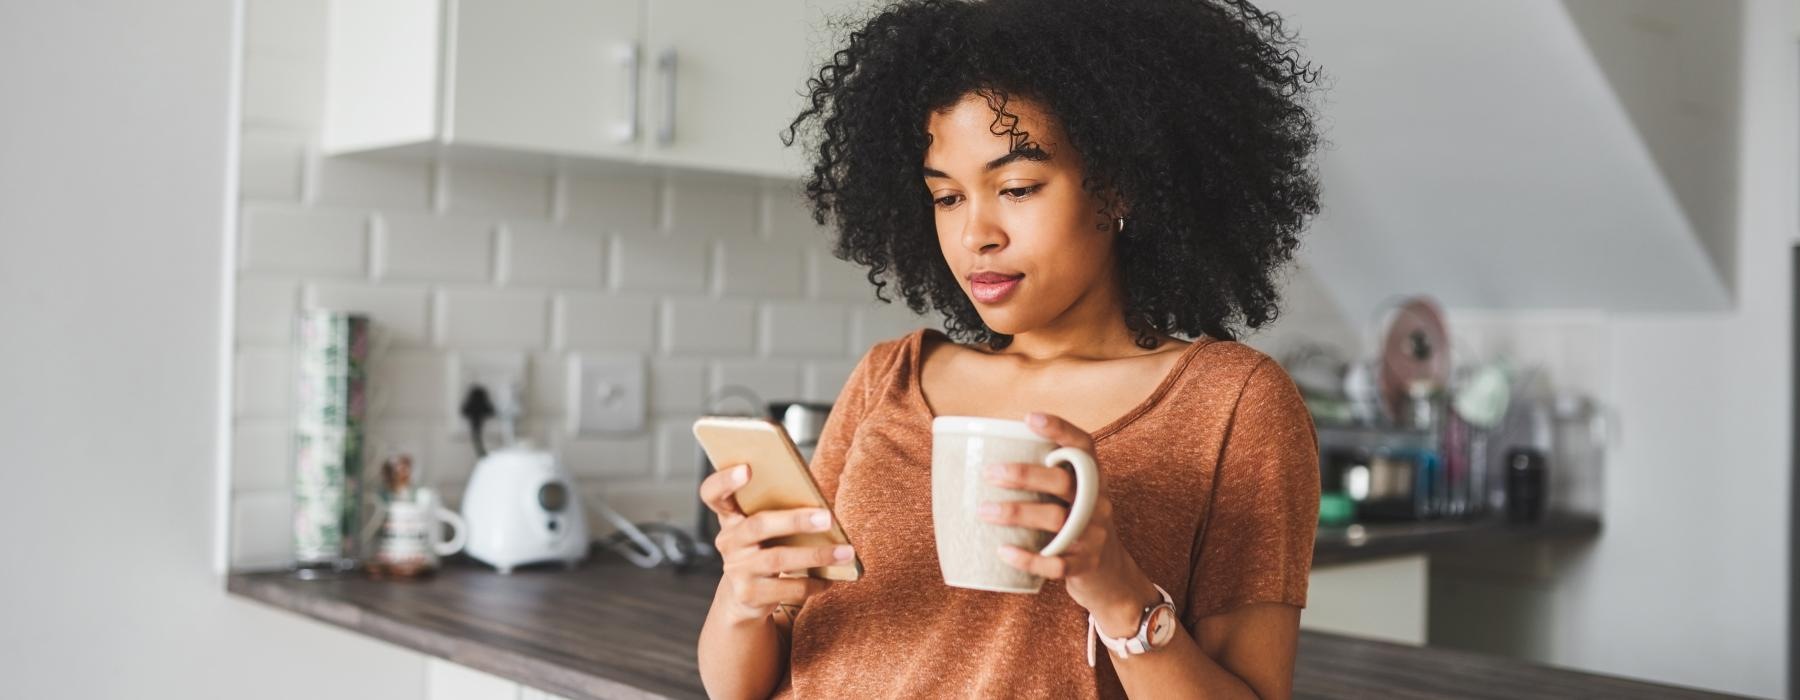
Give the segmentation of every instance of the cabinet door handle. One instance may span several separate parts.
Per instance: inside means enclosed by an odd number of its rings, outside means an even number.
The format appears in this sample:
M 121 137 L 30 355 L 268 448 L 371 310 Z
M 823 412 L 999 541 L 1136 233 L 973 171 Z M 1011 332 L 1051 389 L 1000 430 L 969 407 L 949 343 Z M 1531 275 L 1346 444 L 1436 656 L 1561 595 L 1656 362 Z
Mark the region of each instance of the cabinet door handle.
M 623 121 L 614 126 L 614 138 L 617 143 L 629 143 L 637 139 L 639 128 L 639 98 L 641 91 L 641 72 L 639 68 L 639 53 L 637 43 L 626 43 L 615 46 L 615 56 L 624 74 L 624 91 L 622 103 Z
M 671 144 L 675 136 L 676 69 L 677 65 L 676 52 L 674 48 L 666 48 L 659 53 L 657 60 L 657 67 L 662 79 L 663 95 L 661 103 L 662 109 L 661 120 L 658 126 L 656 137 L 658 144 L 665 145 Z

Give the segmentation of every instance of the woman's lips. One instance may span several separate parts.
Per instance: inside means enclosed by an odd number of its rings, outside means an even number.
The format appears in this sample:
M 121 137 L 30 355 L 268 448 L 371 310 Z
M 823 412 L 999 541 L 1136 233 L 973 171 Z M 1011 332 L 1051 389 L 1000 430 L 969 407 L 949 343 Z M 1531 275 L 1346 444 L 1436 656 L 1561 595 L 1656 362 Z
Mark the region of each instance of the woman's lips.
M 971 279 L 972 295 L 978 302 L 988 304 L 998 303 L 1010 295 L 1022 279 L 1023 275 L 1011 278 L 989 277 L 982 279 Z

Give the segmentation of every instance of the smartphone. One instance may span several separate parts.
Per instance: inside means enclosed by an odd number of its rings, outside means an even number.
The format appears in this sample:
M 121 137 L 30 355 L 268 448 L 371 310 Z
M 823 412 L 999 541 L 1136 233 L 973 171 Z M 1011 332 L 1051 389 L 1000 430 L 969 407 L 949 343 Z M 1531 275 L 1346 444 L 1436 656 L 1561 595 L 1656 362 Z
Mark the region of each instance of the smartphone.
M 805 508 L 830 509 L 799 451 L 782 425 L 770 419 L 735 416 L 703 416 L 694 423 L 693 432 L 716 471 L 742 464 L 750 465 L 750 480 L 734 493 L 741 510 L 748 516 L 766 510 Z M 800 533 L 768 540 L 771 544 L 791 546 L 822 546 L 851 544 L 834 512 L 829 531 Z M 860 560 L 853 558 L 851 562 L 808 569 L 803 575 L 829 580 L 858 581 L 863 571 Z

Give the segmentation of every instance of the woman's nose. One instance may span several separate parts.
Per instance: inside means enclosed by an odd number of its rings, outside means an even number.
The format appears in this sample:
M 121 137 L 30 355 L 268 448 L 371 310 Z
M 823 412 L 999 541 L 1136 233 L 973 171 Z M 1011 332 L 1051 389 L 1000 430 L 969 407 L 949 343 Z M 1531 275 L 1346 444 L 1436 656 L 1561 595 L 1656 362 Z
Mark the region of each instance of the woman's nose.
M 965 248 L 973 252 L 981 252 L 991 247 L 1005 245 L 1006 235 L 1000 224 L 989 215 L 988 208 L 976 205 L 971 201 L 968 206 L 961 237 Z

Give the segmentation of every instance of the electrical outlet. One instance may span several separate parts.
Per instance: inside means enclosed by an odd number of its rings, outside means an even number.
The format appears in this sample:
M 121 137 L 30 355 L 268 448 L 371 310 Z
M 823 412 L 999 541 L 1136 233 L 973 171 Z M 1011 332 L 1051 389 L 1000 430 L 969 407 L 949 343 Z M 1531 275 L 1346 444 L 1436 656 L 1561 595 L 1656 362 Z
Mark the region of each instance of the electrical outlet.
M 461 353 L 455 356 L 455 361 L 451 412 L 456 426 L 455 434 L 465 440 L 468 435 L 468 426 L 461 414 L 461 404 L 472 387 L 479 385 L 486 389 L 497 413 L 496 417 L 490 420 L 490 426 L 509 417 L 516 421 L 522 414 L 525 403 L 523 395 L 527 387 L 528 358 L 524 352 L 487 351 Z
M 568 378 L 571 393 L 568 404 L 568 432 L 582 435 L 638 431 L 644 428 L 646 408 L 646 372 L 643 356 L 634 354 L 571 355 L 569 359 Z

